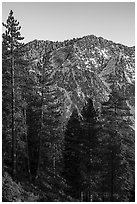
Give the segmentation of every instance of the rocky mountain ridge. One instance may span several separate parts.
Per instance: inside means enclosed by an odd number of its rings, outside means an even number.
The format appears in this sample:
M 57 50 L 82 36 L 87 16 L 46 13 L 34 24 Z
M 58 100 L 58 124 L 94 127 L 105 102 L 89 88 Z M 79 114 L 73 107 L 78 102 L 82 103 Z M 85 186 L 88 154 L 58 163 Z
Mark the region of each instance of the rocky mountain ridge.
M 56 99 L 51 101 L 55 104 L 62 104 L 60 108 L 61 113 L 66 117 L 64 118 L 69 118 L 74 108 L 77 108 L 79 115 L 85 103 L 87 98 L 91 98 L 93 101 L 95 109 L 98 110 L 102 102 L 107 101 L 112 90 L 112 86 L 115 85 L 121 94 L 125 94 L 127 98 L 127 102 L 128 106 L 130 106 L 132 114 L 134 114 L 134 103 L 135 95 L 134 97 L 135 81 L 135 47 L 129 47 L 106 40 L 100 37 L 98 38 L 92 35 L 85 37 L 68 41 L 61 42 L 41 41 L 35 40 L 25 45 L 23 49 L 25 52 L 24 59 L 30 60 L 30 65 L 28 68 L 29 75 L 39 84 L 39 79 L 42 75 L 42 60 L 46 53 L 50 51 L 49 63 L 49 67 L 44 68 L 44 75 L 47 76 L 46 81 L 52 81 L 52 84 L 48 85 L 49 86 L 45 85 L 45 93 L 47 88 L 51 92 L 46 103 L 45 107 L 47 107 L 50 100 L 49 98 Z M 40 94 L 40 90 L 36 93 Z M 41 66 L 38 66 L 39 63 Z

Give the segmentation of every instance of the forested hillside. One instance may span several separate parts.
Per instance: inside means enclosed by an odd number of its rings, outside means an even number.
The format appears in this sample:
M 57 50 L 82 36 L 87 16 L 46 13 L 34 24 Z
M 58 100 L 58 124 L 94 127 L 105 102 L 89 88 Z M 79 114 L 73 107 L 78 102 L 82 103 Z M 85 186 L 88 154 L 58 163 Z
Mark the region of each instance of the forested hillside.
M 2 179 L 3 201 L 16 202 L 135 202 L 135 135 L 134 131 L 135 107 L 135 47 L 129 47 L 91 35 L 80 38 L 58 42 L 35 40 L 26 44 L 22 43 L 23 38 L 20 32 L 21 27 L 18 21 L 14 19 L 13 11 L 10 11 L 7 22 L 3 24 L 5 31 L 2 36 L 2 149 Z

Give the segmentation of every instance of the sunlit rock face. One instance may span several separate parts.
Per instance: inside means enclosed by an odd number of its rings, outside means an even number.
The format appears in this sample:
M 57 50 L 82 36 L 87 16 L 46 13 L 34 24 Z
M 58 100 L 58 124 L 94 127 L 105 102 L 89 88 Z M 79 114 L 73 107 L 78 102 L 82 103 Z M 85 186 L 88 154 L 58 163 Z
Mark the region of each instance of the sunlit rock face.
M 61 42 L 41 41 L 35 40 L 25 45 L 23 48 L 26 52 L 25 53 L 24 58 L 30 61 L 30 65 L 28 66 L 28 70 L 30 77 L 37 82 L 35 89 L 37 89 L 37 94 L 41 95 L 40 83 L 38 83 L 39 77 L 43 75 L 42 62 L 42 57 L 50 50 L 50 55 L 48 65 L 44 69 L 44 76 L 46 77 L 45 88 L 45 97 L 47 97 L 47 100 L 45 100 L 45 107 L 52 104 L 57 105 L 57 112 L 59 112 L 62 117 L 64 122 L 68 120 L 74 108 L 76 108 L 80 116 L 81 115 L 81 111 L 87 100 L 87 98 L 91 98 L 93 102 L 95 110 L 99 110 L 101 103 L 108 100 L 114 84 L 117 88 L 121 94 L 125 94 L 127 98 L 127 104 L 131 109 L 132 114 L 134 115 L 135 97 L 135 47 L 129 47 L 106 40 L 100 37 L 98 38 L 92 35 L 85 37 L 68 41 Z M 41 63 L 41 67 L 37 65 Z

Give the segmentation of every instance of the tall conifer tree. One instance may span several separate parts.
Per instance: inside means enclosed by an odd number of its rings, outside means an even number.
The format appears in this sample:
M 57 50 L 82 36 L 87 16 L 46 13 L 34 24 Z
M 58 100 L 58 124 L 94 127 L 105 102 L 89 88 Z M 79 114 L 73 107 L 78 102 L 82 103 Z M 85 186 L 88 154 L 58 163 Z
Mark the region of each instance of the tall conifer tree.
M 5 60 L 7 61 L 10 67 L 10 71 L 11 87 L 11 106 L 12 114 L 11 112 L 12 117 L 11 118 L 12 122 L 11 126 L 12 132 L 12 154 L 13 172 L 13 177 L 15 180 L 16 176 L 16 144 L 15 125 L 15 85 L 15 60 L 17 56 L 17 49 L 19 49 L 22 44 L 19 42 L 24 39 L 21 35 L 20 32 L 21 26 L 19 26 L 19 22 L 18 21 L 14 19 L 13 12 L 11 9 L 6 24 L 4 22 L 3 25 L 5 28 L 6 29 L 2 36 L 3 38 L 2 44 L 3 48 L 3 61 L 5 57 L 6 58 Z
M 68 194 L 70 194 L 73 198 L 78 199 L 80 199 L 81 192 L 82 182 L 80 174 L 80 166 L 81 160 L 80 162 L 81 156 L 80 158 L 81 146 L 81 140 L 82 130 L 80 126 L 80 123 L 78 114 L 76 109 L 75 108 L 68 122 L 67 127 L 65 133 L 65 139 L 64 146 L 65 144 L 64 155 L 64 170 L 63 174 L 69 187 Z
M 130 194 L 132 190 L 134 183 L 134 131 L 132 127 L 132 122 L 130 118 L 131 114 L 130 109 L 127 105 L 126 98 L 117 92 L 113 92 L 110 96 L 110 100 L 102 105 L 102 119 L 104 124 L 102 127 L 102 131 L 105 135 L 104 142 L 106 145 L 104 155 L 107 155 L 103 158 L 104 164 L 103 166 L 107 165 L 107 177 L 105 183 L 111 187 L 107 189 L 108 198 L 106 198 L 106 201 L 126 201 L 130 199 Z
M 95 194 L 97 184 L 96 181 L 96 176 L 98 171 L 97 166 L 98 168 L 98 148 L 97 129 L 97 114 L 95 110 L 93 105 L 93 101 L 89 98 L 87 101 L 87 103 L 82 112 L 83 119 L 82 122 L 83 136 L 83 140 L 85 140 L 84 144 L 83 142 L 84 151 L 82 151 L 83 157 L 83 159 L 82 160 L 85 167 L 85 173 L 86 177 L 84 182 L 83 183 L 84 200 L 82 201 L 90 202 L 94 200 L 95 201 L 96 201 L 95 198 L 94 194 Z

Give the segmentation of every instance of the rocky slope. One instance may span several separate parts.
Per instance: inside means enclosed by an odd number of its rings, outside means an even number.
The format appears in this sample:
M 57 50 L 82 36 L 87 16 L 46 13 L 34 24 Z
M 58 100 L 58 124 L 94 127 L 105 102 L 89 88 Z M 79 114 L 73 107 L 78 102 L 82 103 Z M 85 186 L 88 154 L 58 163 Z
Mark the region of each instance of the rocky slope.
M 42 65 L 42 59 L 43 55 L 46 55 L 47 51 L 51 50 L 49 62 L 49 65 L 44 68 L 44 75 L 46 78 L 45 89 L 46 95 L 49 89 L 48 100 L 44 103 L 47 108 L 51 101 L 55 104 L 61 104 L 57 111 L 59 111 L 62 115 L 65 120 L 71 115 L 73 109 L 76 108 L 80 114 L 84 104 L 86 103 L 87 97 L 89 97 L 93 99 L 95 109 L 99 110 L 101 102 L 107 101 L 113 85 L 115 85 L 121 94 L 126 94 L 127 100 L 127 104 L 131 109 L 132 114 L 134 114 L 135 98 L 135 51 L 135 47 L 129 47 L 106 40 L 100 37 L 98 38 L 92 35 L 81 38 L 68 41 L 61 42 L 41 41 L 35 40 L 25 45 L 23 49 L 25 52 L 24 58 L 30 61 L 28 68 L 29 75 L 37 82 L 37 91 L 39 86 L 39 79 L 43 72 Z M 41 94 L 40 88 L 37 94 Z M 52 81 L 53 82 L 48 84 L 48 81 Z

